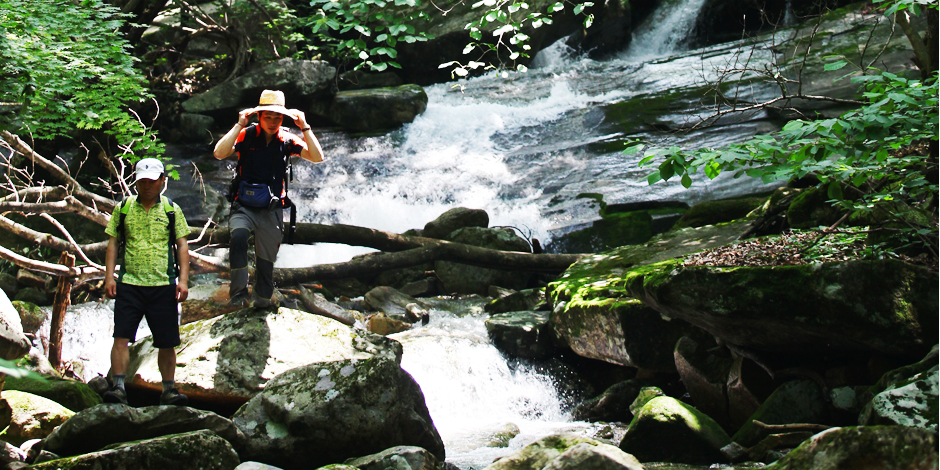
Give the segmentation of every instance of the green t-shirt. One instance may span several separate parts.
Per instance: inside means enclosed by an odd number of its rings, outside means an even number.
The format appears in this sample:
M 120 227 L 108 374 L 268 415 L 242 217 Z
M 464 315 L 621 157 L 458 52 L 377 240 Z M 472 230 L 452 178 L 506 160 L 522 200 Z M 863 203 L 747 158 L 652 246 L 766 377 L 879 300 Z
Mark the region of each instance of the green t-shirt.
M 158 286 L 174 284 L 176 279 L 170 279 L 168 272 L 172 271 L 174 257 L 169 247 L 168 217 L 162 205 L 166 202 L 165 197 L 161 196 L 161 201 L 150 208 L 149 213 L 133 196 L 123 203 L 128 205 L 125 223 L 126 240 L 124 262 L 118 276 L 118 282 L 141 286 Z M 189 228 L 181 209 L 177 204 L 173 203 L 175 214 L 176 237 L 183 238 L 189 234 Z M 105 231 L 107 235 L 119 238 L 124 235 L 117 233 L 118 225 L 120 218 L 119 205 L 112 214 Z

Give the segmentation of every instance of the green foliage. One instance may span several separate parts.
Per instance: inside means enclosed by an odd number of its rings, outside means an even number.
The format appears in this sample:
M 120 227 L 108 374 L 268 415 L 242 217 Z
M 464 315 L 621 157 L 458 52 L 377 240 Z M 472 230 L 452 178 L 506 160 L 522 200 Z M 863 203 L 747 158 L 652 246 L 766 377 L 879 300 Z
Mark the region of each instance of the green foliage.
M 428 20 L 427 14 L 420 12 L 416 13 L 410 10 L 420 6 L 420 0 L 355 0 L 347 2 L 324 0 L 311 0 L 310 5 L 318 9 L 315 14 L 300 20 L 301 26 L 310 28 L 322 44 L 326 44 L 325 50 L 329 55 L 342 61 L 358 62 L 355 69 L 367 66 L 373 71 L 384 71 L 390 67 L 402 68 L 395 60 L 398 54 L 395 46 L 400 42 L 411 43 L 433 39 L 431 35 L 417 29 L 413 24 L 420 19 Z M 318 50 L 314 44 L 304 44 L 308 51 Z
M 142 75 L 136 70 L 126 42 L 117 31 L 123 23 L 123 16 L 118 9 L 96 0 L 63 1 L 19 0 L 0 0 L 0 124 L 0 128 L 41 140 L 72 135 L 74 130 L 100 130 L 117 141 L 133 161 L 144 156 L 162 154 L 162 146 L 129 106 L 149 98 Z
M 481 18 L 466 25 L 465 29 L 469 30 L 472 40 L 462 52 L 466 55 L 477 52 L 480 57 L 491 52 L 496 57 L 495 64 L 473 60 L 467 62 L 453 61 L 441 64 L 440 68 L 453 67 L 451 73 L 453 77 L 465 77 L 473 70 L 480 68 L 496 68 L 503 69 L 502 77 L 508 77 L 506 70 L 513 69 L 524 72 L 528 69 L 517 60 L 530 57 L 529 36 L 523 31 L 535 29 L 552 24 L 552 17 L 555 13 L 563 11 L 567 5 L 572 7 L 575 15 L 585 15 L 584 27 L 588 28 L 593 24 L 594 18 L 593 14 L 585 14 L 585 9 L 594 6 L 593 2 L 574 3 L 567 0 L 559 1 L 549 5 L 544 13 L 531 10 L 529 2 L 514 0 L 480 0 L 472 5 L 473 10 L 484 7 Z

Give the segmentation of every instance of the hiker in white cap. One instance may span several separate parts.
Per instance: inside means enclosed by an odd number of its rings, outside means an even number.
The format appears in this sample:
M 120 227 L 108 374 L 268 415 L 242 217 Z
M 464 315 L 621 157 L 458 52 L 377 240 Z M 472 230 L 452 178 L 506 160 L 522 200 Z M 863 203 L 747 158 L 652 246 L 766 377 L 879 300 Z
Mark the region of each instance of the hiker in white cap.
M 134 343 L 139 322 L 145 317 L 152 334 L 153 346 L 158 349 L 158 366 L 163 382 L 163 391 L 159 402 L 164 405 L 186 405 L 189 399 L 175 388 L 176 348 L 180 344 L 178 303 L 188 298 L 188 275 L 189 261 L 187 240 L 189 229 L 180 207 L 162 194 L 166 177 L 162 162 L 153 158 L 140 159 L 136 166 L 136 194 L 121 201 L 114 210 L 105 231 L 110 236 L 106 256 L 105 292 L 108 297 L 115 298 L 113 343 L 111 353 L 111 372 L 113 387 L 103 395 L 104 401 L 109 403 L 128 404 L 124 382 L 129 362 L 129 343 Z M 115 280 L 115 270 L 119 257 L 121 268 Z
M 230 223 L 230 263 L 231 269 L 230 304 L 240 308 L 252 304 L 256 309 L 275 305 L 274 292 L 273 269 L 283 234 L 283 210 L 290 208 L 292 225 L 295 218 L 295 209 L 287 196 L 288 174 L 292 157 L 297 156 L 314 163 L 323 161 L 322 148 L 307 122 L 304 113 L 296 109 L 286 109 L 283 91 L 263 90 L 257 107 L 240 111 L 237 124 L 219 140 L 214 149 L 214 156 L 221 160 L 237 153 L 238 163 L 228 196 L 232 203 Z M 248 294 L 248 239 L 253 231 L 255 236 L 255 257 L 256 273 L 253 292 Z M 284 116 L 290 117 L 301 131 L 302 139 L 283 126 Z M 249 125 L 249 117 L 258 113 L 258 123 Z

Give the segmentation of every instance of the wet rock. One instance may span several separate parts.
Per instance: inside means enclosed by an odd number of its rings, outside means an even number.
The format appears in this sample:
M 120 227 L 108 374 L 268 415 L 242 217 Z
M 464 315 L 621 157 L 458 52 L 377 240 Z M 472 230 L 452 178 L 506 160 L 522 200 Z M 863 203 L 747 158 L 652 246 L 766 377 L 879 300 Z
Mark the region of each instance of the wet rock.
M 647 211 L 636 211 L 609 215 L 593 222 L 589 226 L 563 233 L 553 235 L 550 247 L 552 252 L 567 253 L 592 253 L 604 251 L 626 245 L 637 245 L 647 242 L 653 235 L 653 218 Z
M 485 446 L 490 447 L 504 448 L 509 446 L 509 442 L 518 435 L 519 435 L 521 431 L 519 427 L 512 423 L 508 423 L 491 435 Z
M 707 201 L 696 204 L 686 211 L 673 227 L 677 229 L 691 227 L 699 227 L 727 222 L 747 217 L 750 213 L 765 203 L 768 198 L 764 196 L 747 196 L 735 198 Z
M 366 329 L 375 334 L 386 336 L 387 335 L 406 331 L 412 328 L 414 324 L 400 320 L 387 317 L 385 314 L 380 312 L 367 317 L 365 324 Z
M 215 120 L 213 117 L 194 113 L 180 113 L 179 118 L 179 127 L 182 136 L 185 140 L 193 142 L 212 142 L 212 135 L 209 131 L 215 127 Z
M 578 405 L 571 414 L 574 420 L 585 421 L 623 422 L 628 423 L 633 419 L 633 412 L 631 406 L 639 395 L 641 390 L 650 384 L 644 379 L 631 379 L 616 384 L 610 387 L 599 396 L 586 401 Z
M 446 261 L 436 261 L 434 265 L 436 274 L 442 283 L 446 292 L 465 294 L 473 294 L 486 295 L 489 287 L 493 285 L 516 290 L 520 290 L 526 287 L 532 273 L 522 272 L 497 270 L 472 266 Z M 512 229 L 498 228 L 465 227 L 456 230 L 447 235 L 445 239 L 452 242 L 505 251 L 531 252 L 528 242 L 517 235 Z
M 0 273 L 0 288 L 7 297 L 7 298 L 11 299 L 15 298 L 19 288 L 17 284 L 16 278 L 14 275 L 7 273 Z
M 402 345 L 394 341 L 375 337 L 371 352 L 364 351 L 357 357 L 301 366 L 282 373 L 267 383 L 264 390 L 236 412 L 232 420 L 249 438 L 247 449 L 241 454 L 247 459 L 289 469 L 315 467 L 403 445 L 423 447 L 443 462 L 445 456 L 443 443 L 431 420 L 420 387 L 399 365 Z
M 633 455 L 641 462 L 661 461 L 694 464 L 709 464 L 726 461 L 720 449 L 732 442 L 728 436 L 714 420 L 694 408 L 671 397 L 658 397 L 647 403 L 634 418 L 619 446 L 621 450 Z
M 533 359 L 543 359 L 551 356 L 554 351 L 551 329 L 547 312 L 529 311 L 520 311 L 492 315 L 484 322 L 488 334 L 495 347 L 509 356 L 514 357 Z
M 712 418 L 726 430 L 731 428 L 730 423 L 726 386 L 733 361 L 728 351 L 724 348 L 707 349 L 691 338 L 683 337 L 676 344 L 674 353 L 676 365 L 680 377 L 696 408 Z
M 19 313 L 5 293 L 0 292 L 0 358 L 8 360 L 12 360 L 20 358 L 29 352 L 31 345 L 28 339 L 24 334 Z
M 20 301 L 11 302 L 19 315 L 24 334 L 33 334 L 37 332 L 47 317 L 46 313 L 36 305 L 28 302 Z
M 73 411 L 78 412 L 102 403 L 101 397 L 90 387 L 84 383 L 79 381 L 48 377 L 43 380 L 38 380 L 30 378 L 21 378 L 10 376 L 5 378 L 4 391 L 13 390 L 25 392 L 49 399 Z
M 426 224 L 423 231 L 422 236 L 430 238 L 443 239 L 453 232 L 461 228 L 470 227 L 479 227 L 484 228 L 488 227 L 489 219 L 488 215 L 483 209 L 473 209 L 458 207 L 449 210 L 445 212 L 436 219 Z
M 359 312 L 347 310 L 334 303 L 329 301 L 321 293 L 315 293 L 302 286 L 299 289 L 301 300 L 305 308 L 311 313 L 336 320 L 348 326 L 354 325 L 356 321 L 362 320 L 362 316 Z
M 415 118 L 426 110 L 428 98 L 422 86 L 412 84 L 394 87 L 339 91 L 334 97 L 329 109 L 329 116 L 333 122 L 346 129 L 357 131 L 379 131 L 395 128 L 407 123 L 413 122 Z
M 27 453 L 15 446 L 7 442 L 0 442 L 0 466 L 4 466 L 4 468 L 17 468 L 19 467 L 10 465 L 14 463 L 23 463 L 24 465 L 27 458 Z
M 211 412 L 188 407 L 164 406 L 150 406 L 137 408 L 118 404 L 105 404 L 79 412 L 45 438 L 43 449 L 65 457 L 93 452 L 114 444 L 154 438 L 166 435 L 207 430 L 229 442 L 234 449 L 242 449 L 246 438 L 230 420 Z
M 199 468 L 205 470 L 229 470 L 235 468 L 240 462 L 238 455 L 229 442 L 208 430 L 202 430 L 181 434 L 172 434 L 150 439 L 113 445 L 99 451 L 42 463 L 31 467 L 39 469 L 82 468 L 114 469 L 129 468 L 178 468 L 183 462 L 187 468 Z
M 541 439 L 512 454 L 498 459 L 483 470 L 536 470 L 611 469 L 638 470 L 643 468 L 637 460 L 616 447 L 585 437 L 569 433 L 552 435 Z
M 901 379 L 889 386 L 883 391 L 875 395 L 873 399 L 866 404 L 859 416 L 859 425 L 900 425 L 921 428 L 936 433 L 938 429 L 938 416 L 940 416 L 940 407 L 938 407 L 938 383 L 940 379 L 938 375 L 938 365 L 934 364 L 932 368 L 909 377 Z
M 900 426 L 867 426 L 836 428 L 817 434 L 783 457 L 773 464 L 766 467 L 767 470 L 866 469 L 895 470 L 921 470 L 936 469 L 938 465 L 937 440 L 936 434 L 922 429 Z
M 536 310 L 545 300 L 544 289 L 525 289 L 520 291 L 508 291 L 505 295 L 497 296 L 490 295 L 496 298 L 484 307 L 484 311 L 491 314 L 505 313 L 517 311 Z
M 411 446 L 396 446 L 375 454 L 346 460 L 344 464 L 360 470 L 385 470 L 389 469 L 416 470 L 444 470 L 444 465 L 432 454 L 423 448 Z
M 236 467 L 235 466 L 235 470 L 283 470 L 279 468 L 258 462 L 247 461 L 249 462 L 243 462 Z M 344 467 L 349 467 L 347 468 L 342 468 L 339 465 L 334 467 L 330 467 L 331 469 L 342 470 L 355 470 L 355 467 L 341 466 Z
M 411 282 L 410 282 L 401 287 L 400 292 L 411 297 L 431 297 L 439 294 L 438 283 L 435 278 L 426 278 Z
M 43 438 L 50 434 L 56 426 L 60 425 L 70 418 L 74 413 L 70 410 L 48 399 L 28 393 L 10 390 L 2 392 L 2 400 L 6 402 L 12 410 L 11 420 L 8 426 L 0 432 L 0 440 L 16 445 L 19 445 L 30 439 Z
M 773 267 L 732 267 L 684 266 L 680 259 L 632 269 L 624 281 L 627 291 L 664 315 L 690 322 L 728 343 L 757 351 L 800 354 L 844 352 L 880 352 L 888 355 L 922 357 L 938 339 L 938 300 L 934 290 L 939 281 L 936 272 L 898 260 L 856 261 Z
M 381 286 L 373 289 L 366 293 L 363 300 L 372 309 L 383 313 L 389 318 L 405 322 L 413 323 L 421 318 L 421 315 L 416 313 L 415 307 L 409 309 L 409 305 L 414 305 L 423 309 L 429 308 L 429 305 L 423 301 L 404 294 L 393 288 L 385 286 Z
M 758 421 L 768 425 L 779 424 L 811 423 L 816 424 L 829 424 L 828 401 L 823 391 L 816 382 L 808 380 L 795 380 L 783 384 L 771 394 L 761 406 L 741 428 L 733 435 L 732 440 L 746 447 L 754 445 L 771 433 L 753 422 Z
M 277 310 L 269 309 L 259 310 L 245 309 L 222 316 L 183 325 L 180 329 L 182 344 L 177 350 L 176 385 L 191 400 L 210 400 L 217 405 L 240 405 L 262 390 L 266 382 L 278 374 L 301 365 L 359 357 L 363 354 L 357 347 L 366 347 L 368 341 L 340 322 L 324 317 L 282 307 Z M 140 388 L 157 392 L 162 391 L 162 381 L 157 363 L 158 350 L 153 347 L 151 336 L 139 340 L 131 347 L 131 359 L 127 374 L 129 387 Z

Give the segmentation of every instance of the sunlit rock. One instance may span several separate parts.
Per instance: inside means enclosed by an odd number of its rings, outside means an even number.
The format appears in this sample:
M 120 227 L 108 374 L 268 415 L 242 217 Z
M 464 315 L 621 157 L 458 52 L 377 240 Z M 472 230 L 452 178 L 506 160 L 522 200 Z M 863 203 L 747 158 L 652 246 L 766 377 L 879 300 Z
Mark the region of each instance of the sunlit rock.
M 893 424 L 923 428 L 936 433 L 938 429 L 938 417 L 940 413 L 938 406 L 938 381 L 937 347 L 936 344 L 925 359 L 917 363 L 888 373 L 866 394 L 866 398 L 874 394 L 873 398 L 865 404 L 859 418 L 859 425 L 878 425 Z
M 845 427 L 828 430 L 814 436 L 773 464 L 766 467 L 767 470 L 865 469 L 894 470 L 927 470 L 936 469 L 938 465 L 937 440 L 936 434 L 922 429 L 903 426 L 869 426 L 865 427 Z
M 573 434 L 556 434 L 541 439 L 510 455 L 500 458 L 483 470 L 541 470 L 608 469 L 639 470 L 643 467 L 637 459 L 614 446 L 602 443 L 593 439 Z
M 421 389 L 411 376 L 400 368 L 401 345 L 393 340 L 376 338 L 370 351 L 356 357 L 306 365 L 289 370 L 277 376 L 266 384 L 264 390 L 239 409 L 232 419 L 249 439 L 243 458 L 289 469 L 315 467 L 381 451 L 396 446 L 415 446 L 425 448 L 439 460 L 444 461 L 444 445 L 429 415 Z
M 45 312 L 36 305 L 28 302 L 18 301 L 13 301 L 12 303 L 19 315 L 24 333 L 34 334 L 41 327 L 47 316 Z
M 155 438 L 165 435 L 207 430 L 225 440 L 235 449 L 242 449 L 246 438 L 230 420 L 211 412 L 188 407 L 164 406 L 133 407 L 117 404 L 106 404 L 79 412 L 50 434 L 44 441 L 43 449 L 64 456 L 72 456 L 96 451 L 108 446 L 120 443 Z
M 406 446 L 396 446 L 375 454 L 349 459 L 344 464 L 360 470 L 412 469 L 419 470 L 444 470 L 444 465 L 432 454 L 422 447 Z
M 421 235 L 425 237 L 443 239 L 456 230 L 467 227 L 477 227 L 486 228 L 489 224 L 489 217 L 487 212 L 482 209 L 472 209 L 461 207 L 457 207 L 448 210 L 439 216 L 434 220 L 427 223 L 422 231 Z
M 6 402 L 12 410 L 11 420 L 8 426 L 0 432 L 0 440 L 18 445 L 30 439 L 43 438 L 50 434 L 53 430 L 74 415 L 72 411 L 53 401 L 30 393 L 8 390 L 2 392 L 2 400 Z
M 632 454 L 641 462 L 661 461 L 694 464 L 710 464 L 726 461 L 720 450 L 731 442 L 728 436 L 714 420 L 692 407 L 673 398 L 664 396 L 655 398 L 647 403 L 634 418 L 619 446 L 622 451 Z
M 447 261 L 438 260 L 434 264 L 436 273 L 444 287 L 444 291 L 450 293 L 486 295 L 490 286 L 496 286 L 516 290 L 525 289 L 532 274 L 527 272 L 508 271 L 485 268 Z M 530 253 L 531 249 L 527 241 L 518 236 L 512 229 L 502 228 L 465 227 L 454 231 L 445 237 L 447 241 L 498 250 Z
M 10 360 L 19 358 L 26 354 L 30 348 L 30 343 L 24 334 L 22 324 L 19 313 L 5 293 L 0 290 L 0 358 Z
M 3 386 L 4 391 L 15 390 L 25 392 L 52 400 L 70 410 L 77 412 L 81 411 L 101 403 L 101 397 L 90 387 L 82 382 L 74 380 L 66 380 L 47 376 L 44 380 L 37 380 L 33 378 L 22 378 L 7 376 Z
M 198 468 L 204 470 L 230 470 L 236 467 L 240 461 L 238 455 L 228 442 L 209 430 L 201 430 L 182 434 L 172 434 L 147 440 L 117 444 L 98 451 L 51 461 L 36 465 L 30 468 L 43 469 L 82 468 L 106 468 L 110 469 L 127 468 Z

